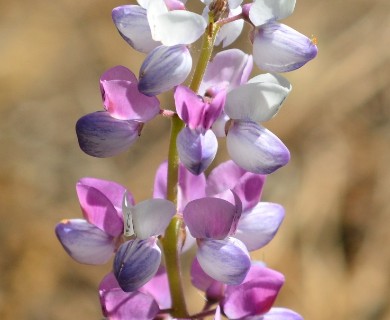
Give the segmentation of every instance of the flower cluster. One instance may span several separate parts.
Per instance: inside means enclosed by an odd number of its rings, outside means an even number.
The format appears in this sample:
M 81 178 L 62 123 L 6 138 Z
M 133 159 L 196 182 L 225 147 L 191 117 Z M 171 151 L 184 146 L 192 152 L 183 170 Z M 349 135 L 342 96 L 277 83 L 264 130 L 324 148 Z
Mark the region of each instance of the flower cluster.
M 63 220 L 56 227 L 56 235 L 67 253 L 78 262 L 86 264 L 104 264 L 113 259 L 112 271 L 100 282 L 99 293 L 104 316 L 110 319 L 192 319 L 210 316 L 220 320 L 222 315 L 230 319 L 301 319 L 300 315 L 288 309 L 272 307 L 284 280 L 283 275 L 260 262 L 251 260 L 250 252 L 260 249 L 273 239 L 284 218 L 284 209 L 280 204 L 259 202 L 266 176 L 287 164 L 290 158 L 289 150 L 277 136 L 260 124 L 275 116 L 291 90 L 291 84 L 280 73 L 298 69 L 317 55 L 317 47 L 310 39 L 278 21 L 290 15 L 295 8 L 295 0 L 259 0 L 246 4 L 239 0 L 205 0 L 202 14 L 187 11 L 185 0 L 138 0 L 138 4 L 117 7 L 112 12 L 113 21 L 121 36 L 132 48 L 146 54 L 138 78 L 125 66 L 116 66 L 104 72 L 100 79 L 103 110 L 88 114 L 77 120 L 76 131 L 80 148 L 89 155 L 96 157 L 111 157 L 127 150 L 141 135 L 144 124 L 160 115 L 172 120 L 172 128 L 168 160 L 157 167 L 152 198 L 136 203 L 130 191 L 118 183 L 94 178 L 79 179 L 76 189 L 84 219 Z M 191 316 L 187 312 L 182 285 L 180 261 L 183 252 L 197 247 L 191 270 L 192 285 L 205 293 L 206 305 L 200 313 Z M 236 48 L 221 50 L 211 59 L 214 46 L 229 46 L 241 35 L 245 21 L 251 26 L 249 37 L 253 45 L 253 54 L 248 54 Z M 212 163 L 218 151 L 218 144 L 225 139 L 230 160 L 217 165 L 206 175 L 205 171 Z M 172 90 L 176 110 L 162 110 L 157 95 Z M 203 46 L 195 68 L 189 47 L 203 35 Z M 254 64 L 265 72 L 250 78 Z M 192 70 L 193 74 L 191 83 L 186 82 Z

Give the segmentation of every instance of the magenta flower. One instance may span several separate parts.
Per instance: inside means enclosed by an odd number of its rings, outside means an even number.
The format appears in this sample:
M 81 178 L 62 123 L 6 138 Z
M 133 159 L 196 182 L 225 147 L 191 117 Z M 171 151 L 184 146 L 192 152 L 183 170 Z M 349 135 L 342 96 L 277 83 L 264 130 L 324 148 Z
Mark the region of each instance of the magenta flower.
M 243 319 L 247 317 L 266 314 L 271 308 L 284 282 L 284 276 L 280 273 L 266 267 L 261 264 L 252 264 L 252 265 L 245 279 L 241 284 L 234 286 L 227 286 L 225 292 L 224 298 L 221 302 L 221 306 L 224 314 L 230 319 Z
M 214 279 L 205 273 L 195 258 L 191 268 L 191 281 L 195 287 L 205 292 L 208 302 L 219 302 L 217 314 L 221 313 L 230 319 L 237 319 L 278 320 L 286 319 L 291 320 L 301 320 L 302 318 L 296 313 L 290 310 L 282 308 L 271 308 L 284 282 L 284 277 L 281 273 L 266 267 L 261 263 L 252 263 L 252 264 L 244 280 L 238 285 L 227 285 Z M 286 318 L 281 318 L 281 316 L 286 316 Z
M 113 273 L 110 273 L 104 277 L 99 286 L 99 291 L 100 301 L 102 308 L 103 316 L 107 317 L 112 320 L 121 320 L 127 318 L 131 314 L 132 319 L 144 320 L 148 319 L 153 320 L 160 310 L 159 306 L 153 295 L 147 292 L 147 289 L 137 291 L 129 293 L 124 291 L 120 288 L 116 279 Z M 165 294 L 169 295 L 169 291 L 165 291 Z M 153 279 L 148 283 L 152 284 Z M 147 284 L 143 287 L 146 288 Z
M 226 94 L 225 90 L 216 90 L 212 98 L 203 98 L 198 96 L 188 88 L 183 86 L 178 86 L 175 91 L 174 95 L 176 108 L 178 116 L 185 122 L 186 127 L 182 129 L 177 138 L 177 146 L 179 157 L 184 166 L 193 174 L 198 175 L 202 173 L 212 162 L 216 154 L 218 146 L 217 138 L 210 128 L 214 122 L 220 115 L 225 102 L 225 98 Z
M 123 230 L 122 200 L 125 189 L 122 185 L 109 181 L 91 178 L 83 178 L 76 184 L 76 189 L 83 215 L 85 220 L 79 219 L 64 220 L 57 225 L 55 231 L 58 238 L 65 250 L 72 258 L 81 263 L 90 264 L 104 264 L 109 260 L 117 249 L 120 243 Z M 128 198 L 129 202 L 134 203 L 132 196 L 128 193 Z
M 84 152 L 92 156 L 99 157 L 108 157 L 116 155 L 126 150 L 136 141 L 140 134 L 143 124 L 154 118 L 160 111 L 158 98 L 154 97 L 149 97 L 145 95 L 138 90 L 138 82 L 134 74 L 128 69 L 122 66 L 117 66 L 110 69 L 103 74 L 100 80 L 100 87 L 105 111 L 91 113 L 79 119 L 76 125 L 76 131 L 80 147 Z

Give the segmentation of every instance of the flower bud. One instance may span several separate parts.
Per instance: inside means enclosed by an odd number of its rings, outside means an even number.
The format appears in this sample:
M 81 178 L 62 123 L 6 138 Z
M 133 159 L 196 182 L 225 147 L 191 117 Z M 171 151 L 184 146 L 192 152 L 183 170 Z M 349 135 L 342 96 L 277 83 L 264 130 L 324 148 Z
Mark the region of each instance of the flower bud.
M 79 119 L 76 125 L 76 131 L 79 144 L 81 149 L 90 156 L 99 157 L 101 158 L 114 156 L 126 150 L 138 139 L 140 131 L 142 127 L 142 123 L 130 120 L 119 120 L 110 116 L 108 112 L 102 111 L 104 112 L 96 112 L 88 114 Z
M 138 85 L 139 91 L 149 96 L 154 96 L 169 90 L 185 81 L 191 70 L 192 66 L 192 60 L 190 52 L 185 45 L 178 45 L 170 47 L 164 46 L 159 46 L 149 53 L 142 65 L 140 70 L 139 83 Z
M 255 64 L 261 69 L 272 72 L 285 72 L 292 71 L 301 67 L 309 61 L 316 57 L 318 51 L 316 46 L 309 38 L 295 30 L 283 24 L 275 22 L 271 22 L 261 26 L 256 32 L 253 43 L 253 55 Z

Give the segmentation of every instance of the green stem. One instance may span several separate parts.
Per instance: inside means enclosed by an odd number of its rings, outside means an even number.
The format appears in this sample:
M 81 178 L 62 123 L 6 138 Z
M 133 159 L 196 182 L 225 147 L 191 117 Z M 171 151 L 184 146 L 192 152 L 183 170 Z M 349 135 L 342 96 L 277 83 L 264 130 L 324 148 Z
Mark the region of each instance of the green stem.
M 180 215 L 176 215 L 171 221 L 164 235 L 161 239 L 162 248 L 164 255 L 172 302 L 171 316 L 178 318 L 188 318 L 188 313 L 185 301 L 182 280 L 182 273 L 180 259 L 181 248 L 185 237 L 183 220 Z M 167 194 L 167 199 L 177 204 L 177 190 L 178 180 L 179 160 L 176 143 L 177 137 L 184 126 L 183 121 L 176 115 L 172 117 L 170 142 L 168 156 Z M 209 26 L 206 33 L 204 34 L 202 50 L 194 74 L 190 87 L 194 92 L 198 91 L 201 82 L 212 53 L 216 35 L 220 27 L 215 25 L 211 16 L 209 19 Z
M 210 14 L 209 19 L 209 24 L 207 30 L 204 35 L 202 47 L 196 70 L 195 70 L 192 81 L 190 87 L 194 92 L 198 91 L 205 72 L 207 66 L 211 58 L 217 33 L 219 32 L 220 26 L 214 23 L 213 17 Z

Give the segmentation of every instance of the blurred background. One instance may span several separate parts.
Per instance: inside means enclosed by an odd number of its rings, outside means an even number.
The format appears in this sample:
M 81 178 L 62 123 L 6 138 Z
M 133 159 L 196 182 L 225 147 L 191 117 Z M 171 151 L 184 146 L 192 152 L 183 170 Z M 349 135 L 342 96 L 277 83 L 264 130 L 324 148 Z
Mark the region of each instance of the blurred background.
M 390 172 L 390 2 L 386 0 L 339 0 L 317 1 L 299 0 L 293 15 L 283 22 L 309 36 L 314 35 L 318 40 L 319 54 L 316 60 L 296 71 L 285 75 L 293 85 L 293 90 L 277 117 L 265 125 L 282 139 L 291 150 L 292 160 L 287 166 L 268 177 L 263 199 L 283 204 L 286 209 L 286 218 L 276 238 L 255 256 L 286 275 L 286 283 L 276 304 L 292 308 L 309 320 L 369 320 L 390 319 L 390 212 L 389 208 Z M 126 153 L 111 159 L 96 159 L 83 154 L 79 149 L 74 129 L 77 119 L 87 113 L 102 109 L 98 78 L 106 69 L 119 64 L 127 66 L 137 74 L 143 56 L 132 49 L 121 39 L 111 20 L 111 8 L 127 3 L 122 1 L 62 0 L 9 1 L 0 0 L 0 140 L 1 146 L 0 183 L 0 319 L 102 319 L 97 292 L 99 281 L 111 268 L 110 264 L 97 267 L 79 265 L 66 254 L 54 235 L 55 224 L 62 219 L 82 217 L 75 191 L 75 184 L 80 177 L 89 176 L 117 181 L 131 190 L 138 202 L 151 196 L 155 168 L 166 156 L 169 122 L 158 118 L 145 126 L 141 139 Z M 238 43 L 244 51 L 251 53 L 249 40 L 244 36 Z M 191 300 L 201 304 L 201 295 L 193 290 Z M 221 142 L 220 161 L 228 159 Z M 172 102 L 164 99 L 163 107 L 168 108 Z M 196 303 L 191 303 L 189 308 L 196 311 Z

